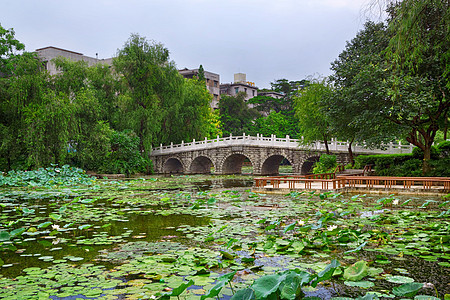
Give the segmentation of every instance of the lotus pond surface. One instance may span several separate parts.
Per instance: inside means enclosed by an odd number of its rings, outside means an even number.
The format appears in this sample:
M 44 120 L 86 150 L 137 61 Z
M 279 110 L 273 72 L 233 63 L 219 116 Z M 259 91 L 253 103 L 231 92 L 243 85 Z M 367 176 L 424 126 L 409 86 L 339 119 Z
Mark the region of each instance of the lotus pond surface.
M 447 299 L 450 295 L 450 205 L 446 198 L 305 193 L 294 192 L 283 196 L 251 193 L 253 178 L 249 176 L 190 176 L 134 178 L 121 181 L 93 180 L 89 184 L 66 186 L 0 187 L 0 299 L 203 299 L 358 299 Z

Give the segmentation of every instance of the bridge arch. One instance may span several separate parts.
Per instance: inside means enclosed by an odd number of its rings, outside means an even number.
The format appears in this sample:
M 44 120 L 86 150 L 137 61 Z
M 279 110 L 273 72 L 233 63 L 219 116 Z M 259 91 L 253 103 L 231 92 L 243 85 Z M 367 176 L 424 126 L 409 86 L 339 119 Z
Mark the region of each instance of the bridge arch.
M 319 162 L 320 155 L 316 155 L 308 158 L 304 161 L 301 167 L 301 174 L 304 175 L 312 172 L 314 165 L 318 160 Z
M 238 152 L 238 153 L 234 152 L 223 159 L 221 166 L 222 174 L 241 174 L 242 172 L 242 166 L 246 158 L 247 159 L 248 159 L 254 168 L 255 167 L 254 163 L 250 157 L 242 153 Z
M 293 160 L 285 155 L 281 154 L 273 154 L 264 158 L 261 168 L 261 175 L 278 175 L 279 173 L 279 167 L 284 158 L 285 159 L 292 165 L 293 164 Z
M 189 173 L 192 174 L 210 174 L 211 172 L 211 167 L 215 167 L 212 159 L 207 156 L 203 155 L 198 155 L 200 156 L 195 157 L 192 161 L 189 168 Z
M 164 174 L 182 174 L 184 171 L 183 162 L 182 164 L 181 160 L 175 157 L 171 157 L 166 160 L 165 161 L 163 164 L 162 170 Z

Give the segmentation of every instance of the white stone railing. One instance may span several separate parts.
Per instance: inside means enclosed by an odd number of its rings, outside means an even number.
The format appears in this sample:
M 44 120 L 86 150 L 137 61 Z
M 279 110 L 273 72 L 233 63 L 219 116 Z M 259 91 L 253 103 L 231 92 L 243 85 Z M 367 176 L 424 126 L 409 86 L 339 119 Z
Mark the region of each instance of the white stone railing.
M 325 150 L 325 144 L 319 141 L 306 145 L 302 144 L 300 139 L 293 139 L 288 136 L 284 138 L 278 138 L 273 135 L 270 137 L 264 137 L 258 134 L 256 137 L 243 134 L 243 136 L 234 136 L 212 139 L 209 140 L 206 138 L 200 141 L 194 141 L 189 143 L 173 144 L 153 148 L 152 153 L 153 156 L 190 151 L 210 149 L 219 147 L 240 146 L 253 146 L 277 148 L 292 148 L 304 150 Z M 405 145 L 389 143 L 382 149 L 369 149 L 361 145 L 356 144 L 352 145 L 353 152 L 358 153 L 385 154 L 410 153 L 412 152 L 413 145 L 409 144 Z M 344 152 L 348 151 L 348 142 L 342 142 L 332 139 L 328 144 L 330 151 L 337 151 Z

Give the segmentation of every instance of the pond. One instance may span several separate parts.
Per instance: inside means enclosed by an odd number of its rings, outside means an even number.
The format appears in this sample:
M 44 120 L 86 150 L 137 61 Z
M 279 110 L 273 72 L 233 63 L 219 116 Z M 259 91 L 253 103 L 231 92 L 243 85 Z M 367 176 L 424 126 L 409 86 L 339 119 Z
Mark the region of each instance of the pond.
M 0 299 L 139 299 L 172 298 L 197 299 L 201 298 L 238 299 L 265 298 L 352 299 L 398 298 L 441 299 L 450 292 L 450 243 L 449 239 L 450 217 L 449 202 L 441 198 L 301 193 L 294 192 L 283 196 L 251 193 L 252 176 L 197 176 L 135 178 L 121 181 L 100 180 L 91 185 L 68 187 L 0 188 Z

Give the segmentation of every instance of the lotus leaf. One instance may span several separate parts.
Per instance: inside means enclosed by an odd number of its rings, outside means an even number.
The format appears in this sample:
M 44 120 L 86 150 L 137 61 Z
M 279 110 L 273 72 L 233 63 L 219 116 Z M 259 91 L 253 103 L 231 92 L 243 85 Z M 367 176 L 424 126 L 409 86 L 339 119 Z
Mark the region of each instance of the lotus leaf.
M 251 300 L 255 299 L 255 295 L 253 289 L 248 288 L 237 291 L 233 296 L 232 296 L 230 300 Z
M 370 288 L 376 285 L 373 282 L 369 281 L 345 281 L 344 284 L 348 286 L 355 287 L 368 288 Z
M 348 280 L 349 281 L 359 281 L 363 278 L 368 275 L 368 270 L 367 263 L 364 261 L 359 261 L 354 264 L 348 267 L 344 270 L 344 276 L 343 274 L 344 279 Z
M 7 241 L 11 240 L 10 239 L 10 234 L 6 231 L 1 231 L 0 234 L 0 242 Z
M 406 283 L 398 287 L 394 287 L 392 290 L 392 291 L 396 296 L 407 297 L 413 297 L 423 286 L 423 284 L 422 283 L 410 282 L 411 283 Z
M 400 284 L 414 282 L 414 279 L 409 277 L 403 276 L 388 276 L 384 278 L 386 279 L 386 281 L 393 283 L 402 283 Z
M 330 264 L 325 267 L 325 269 L 318 273 L 316 278 L 311 285 L 312 287 L 316 287 L 319 282 L 324 281 L 330 279 L 333 275 L 334 271 L 340 266 L 340 263 L 336 260 L 334 258 Z

